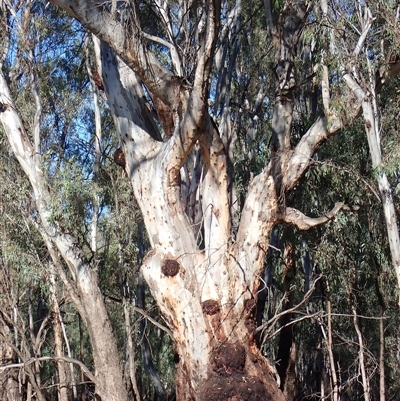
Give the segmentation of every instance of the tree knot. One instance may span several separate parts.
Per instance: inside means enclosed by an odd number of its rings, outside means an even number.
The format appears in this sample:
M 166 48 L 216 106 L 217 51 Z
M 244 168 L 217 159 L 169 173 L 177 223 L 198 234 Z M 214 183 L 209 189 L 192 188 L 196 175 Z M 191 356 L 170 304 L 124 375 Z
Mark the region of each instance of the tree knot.
M 212 315 L 217 314 L 220 310 L 220 306 L 218 301 L 216 300 L 208 299 L 210 300 L 205 300 L 202 304 L 202 309 L 204 314 L 208 315 Z
M 122 149 L 120 148 L 118 148 L 114 153 L 114 160 L 117 165 L 125 169 L 126 162 L 124 153 Z
M 177 275 L 180 269 L 180 265 L 179 264 L 176 260 L 170 259 L 166 259 L 161 267 L 161 270 L 164 275 L 169 277 L 173 277 Z

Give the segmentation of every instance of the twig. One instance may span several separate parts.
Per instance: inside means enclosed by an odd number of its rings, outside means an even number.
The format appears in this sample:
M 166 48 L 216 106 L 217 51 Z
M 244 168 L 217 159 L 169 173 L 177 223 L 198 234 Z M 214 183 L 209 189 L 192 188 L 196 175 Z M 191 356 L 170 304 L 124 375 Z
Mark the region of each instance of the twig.
M 0 373 L 8 369 L 24 367 L 38 362 L 51 360 L 49 361 L 64 361 L 64 362 L 77 364 L 88 378 L 95 384 L 97 385 L 98 383 L 96 378 L 82 362 L 73 358 L 63 357 L 54 357 L 44 356 L 46 357 L 31 358 L 24 362 L 11 364 L 0 366 Z
M 313 285 L 305 295 L 302 301 L 298 304 L 293 307 L 282 312 L 276 315 L 271 319 L 256 329 L 256 333 L 263 330 L 268 326 L 272 327 L 276 322 L 278 320 L 283 316 L 287 314 L 293 313 L 309 300 L 309 299 L 313 293 L 314 290 L 318 281 L 324 276 L 320 275 L 321 276 L 317 277 L 313 284 Z

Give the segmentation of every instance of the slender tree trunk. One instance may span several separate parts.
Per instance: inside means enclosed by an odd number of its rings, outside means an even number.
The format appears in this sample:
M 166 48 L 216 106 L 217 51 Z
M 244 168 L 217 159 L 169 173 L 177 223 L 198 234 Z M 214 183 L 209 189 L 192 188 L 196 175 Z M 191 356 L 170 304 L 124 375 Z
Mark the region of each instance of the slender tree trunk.
M 380 343 L 379 364 L 379 387 L 380 401 L 386 401 L 385 382 L 385 340 L 384 317 L 384 309 L 382 305 L 380 307 L 380 316 L 381 318 L 379 322 Z
M 295 346 L 293 340 L 293 326 L 291 325 L 285 327 L 292 319 L 293 315 L 289 313 L 284 315 L 280 322 L 283 327 L 280 333 L 279 343 L 279 347 L 277 355 L 277 371 L 280 377 L 280 387 L 287 399 L 290 400 L 294 399 L 295 387 L 294 367 L 295 355 Z M 295 263 L 294 246 L 290 243 L 286 243 L 284 246 L 283 258 L 284 266 L 284 294 L 285 300 L 283 303 L 283 310 L 287 310 L 293 307 L 294 299 L 294 294 L 291 288 L 291 284 L 295 276 Z
M 72 394 L 74 399 L 77 399 L 78 395 L 76 381 L 74 364 L 73 363 L 69 363 L 70 377 L 70 384 L 72 388 Z M 67 356 L 72 359 L 72 355 L 71 351 L 70 344 L 65 328 L 65 326 L 62 319 L 62 315 L 60 313 L 59 316 L 62 331 L 65 345 L 66 346 Z M 79 360 L 84 361 L 84 357 Z M 79 326 L 79 331 L 80 329 L 80 324 Z
M 146 326 L 145 318 L 141 318 L 139 325 L 139 329 L 141 340 L 141 345 L 140 343 L 143 366 L 146 373 L 149 377 L 152 382 L 158 399 L 163 401 L 166 397 L 165 390 L 159 375 L 153 363 L 150 346 L 145 332 Z M 141 274 L 139 274 L 137 290 L 137 304 L 143 311 L 145 308 L 145 284 L 143 278 Z
M 36 321 L 32 309 L 33 309 L 32 300 L 30 294 L 28 297 L 28 312 L 29 330 L 30 338 L 33 350 L 33 356 L 36 358 L 41 356 L 40 351 L 41 353 L 41 344 L 42 328 L 43 318 L 40 320 L 38 314 L 36 314 Z M 40 363 L 36 361 L 33 365 L 33 370 L 35 377 L 35 381 L 40 389 L 41 384 Z M 41 302 L 42 300 L 37 301 Z
M 330 370 L 331 383 L 332 387 L 332 401 L 338 401 L 339 397 L 339 385 L 337 377 L 335 362 L 333 351 L 332 328 L 332 318 L 331 303 L 330 296 L 329 285 L 327 285 L 327 318 L 328 322 L 327 327 L 327 332 L 326 343 L 329 360 Z
M 55 267 L 51 263 L 50 287 L 51 307 L 52 313 L 52 317 L 54 336 L 54 353 L 56 357 L 63 357 L 62 344 L 62 336 L 63 336 L 61 323 L 60 316 L 60 312 L 58 303 L 57 294 L 55 274 Z M 58 379 L 58 384 L 57 388 L 58 392 L 58 401 L 68 401 L 67 381 L 67 377 L 65 369 L 65 362 L 60 360 L 57 361 Z
M 141 399 L 137 384 L 136 373 L 135 352 L 132 339 L 132 331 L 130 315 L 130 310 L 127 298 L 125 296 L 123 301 L 125 324 L 125 329 L 127 344 L 126 343 L 128 360 L 127 359 L 129 373 L 129 377 L 135 397 L 135 401 L 140 401 Z
M 126 385 L 123 379 L 122 368 L 119 352 L 105 305 L 104 300 L 97 283 L 97 274 L 89 269 L 77 283 L 83 307 L 85 311 L 88 331 L 91 340 L 94 364 L 96 369 L 95 376 L 98 382 L 98 392 L 101 398 L 112 401 L 123 401 L 128 399 Z
M 357 313 L 355 305 L 352 305 L 353 319 L 355 329 L 357 334 L 359 347 L 359 361 L 362 380 L 363 391 L 364 395 L 364 401 L 370 401 L 370 394 L 369 381 L 367 375 L 365 364 L 364 354 L 365 354 L 363 337 L 359 326 L 358 321 Z
M 385 376 L 385 322 L 385 304 L 380 287 L 379 282 L 379 275 L 382 273 L 378 273 L 375 283 L 376 290 L 377 296 L 379 303 L 380 316 L 379 325 L 379 340 L 380 348 L 379 355 L 379 393 L 380 401 L 386 401 Z M 378 263 L 375 264 L 379 267 Z
M 265 307 L 268 300 L 268 305 L 270 305 L 271 293 L 270 293 L 275 273 L 276 266 L 275 265 L 277 257 L 280 252 L 281 244 L 278 235 L 278 231 L 275 227 L 271 233 L 269 243 L 269 247 L 267 253 L 266 262 L 266 266 L 263 272 L 262 280 L 261 278 L 260 283 L 260 287 L 258 291 L 257 301 L 256 320 L 257 327 L 261 326 L 263 322 Z M 257 343 L 260 347 L 262 343 L 262 332 L 258 330 L 257 335 Z M 272 318 L 270 309 L 267 313 L 268 313 L 268 318 Z
M 14 299 L 14 291 L 11 280 L 9 278 L 9 272 L 3 260 L 2 255 L 0 255 L 0 294 L 9 294 L 9 297 L 3 296 L 0 299 L 0 399 L 6 401 L 23 401 L 22 389 L 20 385 L 20 376 L 16 370 L 5 370 L 1 368 L 16 361 L 17 357 L 15 349 L 12 347 L 18 345 L 18 330 L 14 330 L 14 336 L 10 329 L 11 325 L 7 325 L 1 313 L 9 313 L 13 320 L 12 323 L 17 326 L 17 303 Z
M 156 369 L 153 362 L 150 345 L 146 333 L 146 320 L 142 317 L 139 323 L 139 333 L 141 340 L 140 344 L 143 367 L 146 374 L 150 379 L 153 384 L 155 391 L 155 397 L 161 401 L 166 399 L 166 393 L 159 374 Z M 141 271 L 138 276 L 136 294 L 137 306 L 143 310 L 145 310 L 146 304 L 145 282 Z M 142 223 L 138 223 L 138 250 L 137 260 L 139 265 L 143 264 L 144 253 L 143 232 L 144 228 Z
M 3 401 L 23 401 L 23 395 L 20 391 L 18 376 L 18 371 L 13 369 L 11 370 L 6 370 L 0 369 L 0 399 Z M 16 357 L 15 353 L 12 347 L 8 344 L 6 340 L 7 338 L 11 339 L 11 335 L 9 327 L 7 325 L 3 325 L 0 328 L 0 366 L 4 366 L 11 363 L 15 361 Z

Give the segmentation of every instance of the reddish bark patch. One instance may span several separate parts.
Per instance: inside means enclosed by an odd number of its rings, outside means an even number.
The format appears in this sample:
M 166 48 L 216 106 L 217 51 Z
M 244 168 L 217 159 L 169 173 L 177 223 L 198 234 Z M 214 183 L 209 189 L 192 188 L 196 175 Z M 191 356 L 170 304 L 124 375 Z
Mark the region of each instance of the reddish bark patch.
M 272 401 L 273 399 L 263 383 L 260 379 L 254 376 L 244 376 L 240 373 L 235 375 L 226 377 L 222 376 L 214 376 L 212 377 L 204 383 L 201 389 L 201 400 L 208 401 Z
M 218 301 L 210 299 L 205 301 L 202 304 L 202 309 L 204 314 L 208 315 L 212 315 L 217 314 L 220 310 L 220 306 Z
M 162 273 L 166 276 L 171 277 L 176 276 L 178 273 L 180 269 L 180 265 L 179 264 L 176 260 L 170 259 L 166 259 L 163 264 L 161 268 Z
M 246 358 L 246 354 L 245 350 L 243 346 L 239 344 L 223 343 L 216 351 L 214 358 L 214 362 L 216 367 L 215 371 L 221 374 L 226 374 L 230 375 L 234 373 L 243 371 L 245 364 Z
M 118 148 L 114 153 L 114 160 L 117 165 L 125 169 L 126 162 L 124 153 L 122 149 L 120 148 Z
M 165 104 L 159 98 L 153 94 L 152 98 L 155 109 L 160 120 L 162 126 L 164 130 L 165 135 L 169 138 L 171 137 L 174 131 L 174 124 L 173 113 L 171 109 Z
M 95 84 L 99 90 L 104 91 L 104 87 L 103 85 L 102 78 L 100 76 L 97 68 L 96 68 L 92 70 L 93 79 Z
M 256 304 L 254 299 L 249 299 L 245 301 L 245 308 L 248 314 L 252 314 L 254 313 Z
M 254 299 L 249 299 L 245 301 L 244 309 L 245 311 L 245 320 L 244 322 L 247 329 L 249 333 L 249 341 L 250 343 L 254 342 L 256 326 L 255 314 L 256 308 L 256 303 Z

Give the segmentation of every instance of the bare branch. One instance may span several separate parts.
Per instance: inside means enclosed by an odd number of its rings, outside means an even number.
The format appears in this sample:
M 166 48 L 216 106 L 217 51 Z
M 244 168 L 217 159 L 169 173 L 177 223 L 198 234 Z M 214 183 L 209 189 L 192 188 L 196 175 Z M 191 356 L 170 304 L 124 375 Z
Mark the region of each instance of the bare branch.
M 295 312 L 303 305 L 308 302 L 309 299 L 312 295 L 316 287 L 316 284 L 321 280 L 323 276 L 319 275 L 315 280 L 312 287 L 308 290 L 303 299 L 300 303 L 296 305 L 289 309 L 285 310 L 278 314 L 277 314 L 272 318 L 262 325 L 257 328 L 256 331 L 257 332 L 266 330 L 267 327 L 271 328 L 276 324 L 279 319 L 285 315 L 290 314 Z M 320 315 L 319 314 L 319 313 L 316 314 L 312 316 Z
M 309 165 L 313 156 L 318 149 L 328 138 L 332 136 L 351 121 L 360 115 L 361 111 L 361 104 L 354 102 L 354 97 L 342 100 L 351 106 L 345 115 L 337 115 L 331 111 L 330 116 L 320 116 L 301 139 L 295 148 L 289 160 L 283 180 L 284 188 L 287 191 L 293 188 Z
M 316 218 L 312 218 L 307 216 L 298 210 L 293 208 L 286 208 L 281 218 L 282 222 L 288 223 L 293 225 L 302 230 L 307 230 L 318 225 L 324 224 L 326 222 L 330 220 L 341 210 L 354 211 L 358 210 L 358 207 L 352 207 L 345 205 L 341 202 L 337 202 L 332 210 L 328 212 L 324 215 Z
M 149 40 L 162 45 L 163 46 L 167 48 L 168 48 L 171 52 L 173 48 L 174 50 L 174 46 L 169 42 L 168 41 L 157 36 L 151 35 L 145 32 L 143 32 L 143 37 Z
M 33 70 L 34 69 L 33 62 L 33 53 L 31 49 L 29 52 L 29 57 L 31 73 L 31 78 L 30 76 L 32 90 L 36 108 L 34 119 L 33 127 L 34 149 L 35 158 L 40 158 L 40 123 L 42 112 L 42 106 L 37 85 L 37 80 L 35 74 Z
M 321 63 L 322 73 L 321 85 L 322 93 L 322 100 L 325 114 L 328 115 L 330 114 L 330 88 L 329 79 L 328 68 L 326 64 L 324 63 L 323 58 L 323 54 Z
M 319 316 L 320 316 L 320 312 L 316 312 L 312 314 L 307 314 L 299 318 L 293 320 L 286 324 L 282 326 L 273 333 L 268 335 L 264 340 L 265 341 L 267 340 L 265 339 L 270 339 L 274 337 L 278 334 L 285 328 L 293 325 L 301 321 L 308 319 L 314 319 Z
M 360 17 L 362 20 L 363 29 L 358 41 L 353 52 L 353 55 L 357 57 L 362 49 L 364 45 L 369 31 L 372 26 L 374 19 L 372 15 L 371 11 L 367 5 L 365 7 L 365 12 L 364 17 Z
M 354 94 L 359 102 L 361 103 L 365 100 L 366 96 L 366 92 L 364 90 L 349 73 L 345 72 L 343 73 L 342 78 Z
M 178 47 L 175 42 L 174 29 L 170 16 L 168 2 L 164 0 L 155 0 L 155 3 L 157 6 L 161 16 L 164 22 L 166 31 L 167 31 L 171 43 L 163 40 L 160 38 L 156 38 L 152 36 L 153 40 L 157 41 L 159 39 L 166 43 L 162 43 L 169 48 L 171 59 L 171 61 L 177 75 L 179 76 L 183 76 L 183 70 L 182 63 Z M 143 35 L 147 38 L 147 33 Z
M 142 315 L 144 318 L 148 320 L 157 327 L 159 328 L 169 335 L 172 340 L 173 337 L 173 333 L 165 326 L 158 322 L 154 319 L 147 313 L 141 308 L 138 307 L 133 305 L 130 305 L 131 308 L 135 311 Z
M 95 117 L 94 121 L 95 123 L 95 135 L 94 139 L 95 145 L 95 155 L 93 165 L 93 206 L 91 228 L 91 250 L 96 257 L 97 252 L 98 222 L 100 204 L 99 189 L 98 184 L 101 160 L 101 150 L 102 134 L 101 117 L 99 101 L 99 90 L 96 85 L 95 79 L 90 65 L 89 42 L 89 35 L 85 41 L 86 68 L 92 88 L 93 98 L 93 105 Z M 97 40 L 93 35 L 93 42 Z
M 73 358 L 65 357 L 39 357 L 37 358 L 31 358 L 26 362 L 4 365 L 0 366 L 0 372 L 10 369 L 19 368 L 28 366 L 37 362 L 46 361 L 56 361 L 54 362 L 63 361 L 68 363 L 72 363 L 78 365 L 90 381 L 91 380 L 96 385 L 98 382 L 96 378 L 82 362 Z

